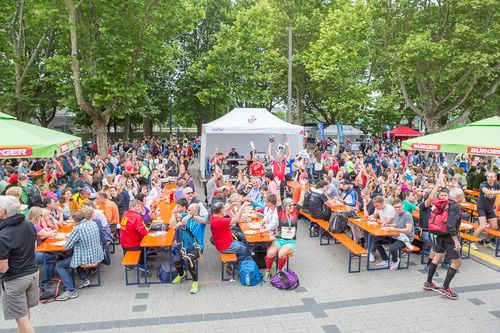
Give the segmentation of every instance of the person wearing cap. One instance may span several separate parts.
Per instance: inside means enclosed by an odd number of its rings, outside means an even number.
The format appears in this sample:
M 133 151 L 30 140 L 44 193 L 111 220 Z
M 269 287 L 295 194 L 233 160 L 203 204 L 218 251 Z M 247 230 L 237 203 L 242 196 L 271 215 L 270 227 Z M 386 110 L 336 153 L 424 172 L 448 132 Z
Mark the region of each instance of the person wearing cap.
M 79 177 L 79 173 L 78 169 L 74 169 L 71 174 L 71 177 L 68 181 L 66 185 L 66 187 L 68 187 L 72 189 L 73 193 L 79 192 L 80 190 L 81 189 L 85 187 L 85 185 L 82 179 L 80 178 Z
M 263 277 L 264 281 L 268 281 L 271 276 L 271 268 L 276 256 L 278 256 L 278 270 L 281 271 L 287 261 L 288 255 L 296 253 L 296 240 L 299 212 L 303 203 L 306 190 L 306 183 L 302 181 L 300 198 L 296 207 L 292 198 L 285 198 L 282 203 L 280 195 L 276 195 L 276 206 L 278 217 L 278 224 L 276 232 L 276 238 L 268 249 L 265 259 L 266 267 Z

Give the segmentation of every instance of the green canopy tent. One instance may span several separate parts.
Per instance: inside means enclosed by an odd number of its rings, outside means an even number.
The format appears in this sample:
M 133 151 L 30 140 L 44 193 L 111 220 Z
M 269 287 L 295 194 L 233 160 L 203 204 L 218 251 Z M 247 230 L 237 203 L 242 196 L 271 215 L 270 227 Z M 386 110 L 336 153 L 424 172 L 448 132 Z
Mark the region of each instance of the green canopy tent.
M 500 117 L 496 116 L 469 124 L 463 127 L 442 132 L 419 137 L 408 140 L 402 142 L 402 148 L 409 150 L 455 153 L 476 155 L 489 156 L 500 156 Z
M 17 158 L 34 158 L 51 157 L 65 153 L 81 146 L 81 139 L 75 136 L 23 122 L 19 121 L 14 117 L 0 112 L 0 159 Z

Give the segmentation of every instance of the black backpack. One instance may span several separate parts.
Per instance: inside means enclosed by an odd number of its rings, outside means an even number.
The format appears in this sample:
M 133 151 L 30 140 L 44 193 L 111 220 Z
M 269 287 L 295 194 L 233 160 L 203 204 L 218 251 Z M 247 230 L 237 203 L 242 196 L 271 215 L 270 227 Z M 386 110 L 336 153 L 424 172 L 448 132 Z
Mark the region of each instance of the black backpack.
M 342 213 L 332 213 L 332 214 L 329 221 L 329 228 L 330 232 L 337 234 L 345 233 L 345 232 L 348 228 L 348 219 L 346 214 Z
M 40 206 L 42 203 L 42 198 L 40 193 L 35 187 L 36 185 L 26 185 L 21 188 L 27 193 L 28 197 L 27 204 L 29 208 L 33 207 L 34 206 Z
M 65 288 L 62 280 L 55 278 L 48 280 L 42 281 L 39 288 L 39 297 L 40 303 L 47 303 L 54 300 L 65 291 Z

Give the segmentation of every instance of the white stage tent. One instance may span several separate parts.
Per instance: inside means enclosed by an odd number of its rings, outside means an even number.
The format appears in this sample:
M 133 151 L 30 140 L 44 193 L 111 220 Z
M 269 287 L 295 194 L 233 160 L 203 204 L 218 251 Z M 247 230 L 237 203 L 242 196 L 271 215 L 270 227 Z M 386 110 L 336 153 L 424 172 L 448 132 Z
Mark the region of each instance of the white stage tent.
M 250 141 L 253 141 L 257 152 L 267 152 L 269 142 L 268 140 L 270 135 L 274 135 L 276 139 L 273 148 L 273 154 L 279 143 L 283 144 L 288 140 L 293 155 L 303 149 L 304 131 L 303 126 L 291 124 L 284 121 L 275 116 L 270 112 L 263 108 L 235 108 L 230 112 L 223 116 L 209 123 L 202 125 L 200 164 L 200 169 L 203 179 L 206 171 L 206 159 L 212 157 L 217 147 L 220 152 L 229 151 L 233 146 L 240 155 L 248 155 L 251 149 Z
M 343 132 L 345 137 L 359 137 L 364 135 L 364 133 L 360 130 L 350 125 L 343 125 L 342 128 L 343 128 Z M 334 124 L 329 126 L 324 129 L 324 133 L 325 137 L 336 137 L 337 135 L 337 125 Z

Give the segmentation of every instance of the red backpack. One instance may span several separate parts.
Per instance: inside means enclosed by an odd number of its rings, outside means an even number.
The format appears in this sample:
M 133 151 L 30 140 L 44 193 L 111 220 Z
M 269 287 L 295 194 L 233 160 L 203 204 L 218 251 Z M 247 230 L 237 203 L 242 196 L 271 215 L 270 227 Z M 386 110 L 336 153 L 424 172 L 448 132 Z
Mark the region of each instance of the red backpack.
M 434 204 L 435 208 L 432 210 L 429 218 L 428 227 L 430 233 L 438 235 L 444 235 L 449 233 L 448 231 L 447 224 L 449 213 L 450 201 L 443 199 L 435 199 Z

